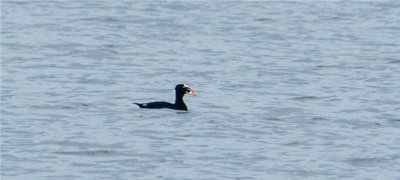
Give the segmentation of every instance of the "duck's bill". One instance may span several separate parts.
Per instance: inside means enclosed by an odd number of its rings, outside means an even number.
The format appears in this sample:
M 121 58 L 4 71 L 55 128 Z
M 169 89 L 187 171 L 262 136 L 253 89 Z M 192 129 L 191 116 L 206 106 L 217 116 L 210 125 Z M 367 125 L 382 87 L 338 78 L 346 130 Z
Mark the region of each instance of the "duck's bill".
M 191 94 L 193 96 L 197 96 L 197 94 L 194 90 L 190 89 L 188 89 L 187 92 L 187 94 Z

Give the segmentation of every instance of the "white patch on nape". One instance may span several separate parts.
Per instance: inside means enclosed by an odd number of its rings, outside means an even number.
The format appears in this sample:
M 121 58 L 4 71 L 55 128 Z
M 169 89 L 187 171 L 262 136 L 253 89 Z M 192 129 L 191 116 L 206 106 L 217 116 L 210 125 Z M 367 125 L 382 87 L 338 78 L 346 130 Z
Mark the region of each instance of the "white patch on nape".
M 147 107 L 147 104 L 146 103 L 141 105 L 144 107 Z

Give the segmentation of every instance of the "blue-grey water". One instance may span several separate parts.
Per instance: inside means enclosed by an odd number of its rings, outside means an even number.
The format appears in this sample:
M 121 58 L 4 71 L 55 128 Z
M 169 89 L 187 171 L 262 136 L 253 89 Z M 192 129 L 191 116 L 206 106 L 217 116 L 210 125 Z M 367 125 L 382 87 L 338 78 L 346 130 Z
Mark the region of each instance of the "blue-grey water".
M 399 1 L 372 2 L 158 2 L 94 1 L 1 1 L 1 180 L 53 179 L 313 179 L 400 179 L 400 5 Z M 179 83 L 186 83 L 198 92 L 198 97 L 184 97 L 190 110 L 186 113 L 169 110 L 142 110 L 130 103 L 165 100 L 174 101 L 174 86 Z

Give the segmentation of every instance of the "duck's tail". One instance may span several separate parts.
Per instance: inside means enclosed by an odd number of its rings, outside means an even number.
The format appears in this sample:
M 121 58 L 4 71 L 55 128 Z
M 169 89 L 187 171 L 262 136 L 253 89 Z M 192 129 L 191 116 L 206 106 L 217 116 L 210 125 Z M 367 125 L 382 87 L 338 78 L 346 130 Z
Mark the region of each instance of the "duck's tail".
M 131 104 L 136 104 L 137 105 L 141 108 L 145 107 L 144 104 L 138 103 L 133 103 Z

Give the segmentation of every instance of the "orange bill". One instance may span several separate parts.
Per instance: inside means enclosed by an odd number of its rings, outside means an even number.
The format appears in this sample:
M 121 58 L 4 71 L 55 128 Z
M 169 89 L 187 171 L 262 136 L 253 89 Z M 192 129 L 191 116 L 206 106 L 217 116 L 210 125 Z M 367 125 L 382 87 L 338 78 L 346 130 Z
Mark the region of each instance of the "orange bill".
M 189 94 L 191 94 L 193 96 L 197 96 L 196 92 L 192 89 L 191 88 Z

